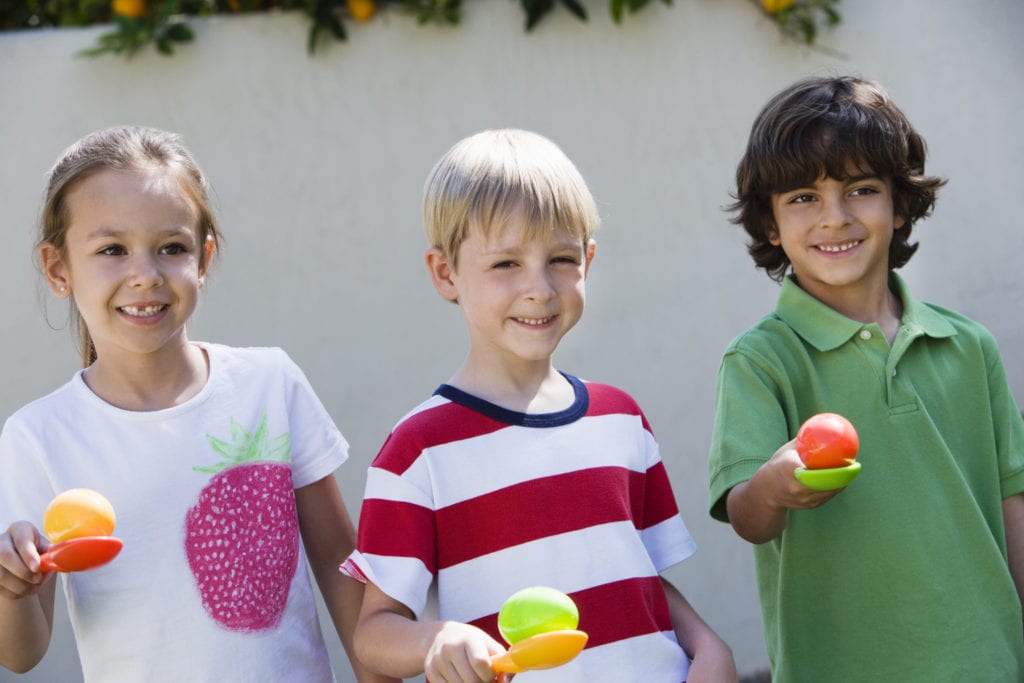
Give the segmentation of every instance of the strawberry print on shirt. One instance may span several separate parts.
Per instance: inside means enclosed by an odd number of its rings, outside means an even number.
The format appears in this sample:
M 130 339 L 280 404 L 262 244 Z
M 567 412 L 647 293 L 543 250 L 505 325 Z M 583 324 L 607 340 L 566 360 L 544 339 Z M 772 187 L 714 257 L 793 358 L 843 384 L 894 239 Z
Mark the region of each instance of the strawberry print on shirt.
M 208 444 L 222 459 L 214 465 L 193 467 L 194 471 L 214 474 L 200 493 L 197 501 L 187 512 L 185 522 L 185 548 L 187 559 L 206 611 L 220 626 L 233 631 L 252 632 L 273 629 L 279 624 L 286 605 L 299 554 L 299 535 L 296 506 L 290 461 L 290 440 L 288 432 L 270 439 L 265 414 L 255 432 L 251 433 L 233 419 L 229 442 L 207 434 Z

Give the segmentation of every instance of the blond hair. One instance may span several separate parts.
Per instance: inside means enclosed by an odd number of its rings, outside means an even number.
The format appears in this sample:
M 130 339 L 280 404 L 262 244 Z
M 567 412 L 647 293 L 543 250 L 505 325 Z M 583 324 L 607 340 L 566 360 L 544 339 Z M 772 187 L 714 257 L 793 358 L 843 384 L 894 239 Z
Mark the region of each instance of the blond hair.
M 104 170 L 145 171 L 164 170 L 168 175 L 174 174 L 182 191 L 194 205 L 198 216 L 198 244 L 205 245 L 210 241 L 218 252 L 222 238 L 209 200 L 209 186 L 203 173 L 177 134 L 146 127 L 120 126 L 98 130 L 80 139 L 65 150 L 49 172 L 44 203 L 41 213 L 37 250 L 44 244 L 52 245 L 62 260 L 66 260 L 66 234 L 71 221 L 66 200 L 70 191 L 86 179 Z M 91 336 L 83 319 L 72 298 L 71 303 L 72 324 L 77 331 L 82 362 L 86 367 L 96 360 L 96 352 Z M 206 269 L 207 248 L 201 248 L 199 255 L 200 271 Z
M 557 145 L 539 134 L 516 129 L 484 130 L 459 141 L 438 161 L 429 175 L 424 188 L 423 215 L 424 228 L 431 246 L 438 248 L 455 265 L 459 247 L 474 225 L 488 237 L 495 226 L 501 226 L 515 214 L 523 220 L 527 238 L 567 231 L 585 243 L 590 240 L 599 223 L 596 203 L 579 171 Z

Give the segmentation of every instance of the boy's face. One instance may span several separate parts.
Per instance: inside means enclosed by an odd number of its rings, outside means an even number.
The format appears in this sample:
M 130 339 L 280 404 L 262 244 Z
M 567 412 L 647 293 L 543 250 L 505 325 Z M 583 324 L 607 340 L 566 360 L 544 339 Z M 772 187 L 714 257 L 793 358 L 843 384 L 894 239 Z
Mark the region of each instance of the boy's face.
M 527 237 L 520 220 L 514 218 L 502 226 L 496 226 L 489 238 L 477 227 L 472 227 L 457 251 L 457 269 L 437 250 L 428 250 L 427 259 L 435 285 L 443 296 L 459 303 L 466 322 L 470 338 L 469 362 L 488 369 L 503 368 L 512 371 L 518 366 L 548 365 L 560 340 L 579 320 L 584 309 L 585 280 L 595 249 L 593 240 L 586 244 L 567 231 L 550 236 Z
M 802 288 L 826 303 L 839 293 L 863 294 L 887 287 L 889 247 L 894 231 L 904 226 L 904 219 L 895 215 L 891 180 L 870 175 L 857 174 L 844 180 L 822 177 L 811 186 L 772 195 L 771 202 L 775 226 L 768 240 L 774 245 L 782 247 Z

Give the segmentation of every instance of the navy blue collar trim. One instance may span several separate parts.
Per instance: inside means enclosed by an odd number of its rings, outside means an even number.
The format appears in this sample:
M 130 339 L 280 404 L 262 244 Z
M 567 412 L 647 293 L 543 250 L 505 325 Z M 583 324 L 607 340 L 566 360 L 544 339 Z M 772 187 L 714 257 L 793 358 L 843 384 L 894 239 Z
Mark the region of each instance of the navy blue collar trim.
M 573 423 L 585 415 L 589 407 L 589 394 L 584 383 L 576 377 L 565 373 L 560 373 L 573 386 L 575 397 L 572 405 L 561 411 L 539 414 L 530 414 L 507 409 L 465 392 L 451 385 L 443 384 L 436 389 L 434 394 L 448 399 L 453 402 L 476 411 L 500 422 L 511 425 L 541 428 L 554 427 Z

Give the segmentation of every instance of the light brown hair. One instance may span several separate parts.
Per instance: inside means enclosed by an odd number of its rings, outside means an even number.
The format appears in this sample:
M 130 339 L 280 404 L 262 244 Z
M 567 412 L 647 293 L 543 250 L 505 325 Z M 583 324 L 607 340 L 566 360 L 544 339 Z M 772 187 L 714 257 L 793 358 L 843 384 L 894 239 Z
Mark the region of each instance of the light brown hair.
M 84 180 L 104 170 L 137 171 L 162 170 L 175 177 L 182 191 L 194 205 L 198 216 L 199 267 L 202 272 L 207 268 L 207 254 L 219 250 L 222 239 L 209 199 L 209 187 L 204 175 L 178 135 L 154 128 L 126 126 L 98 130 L 80 139 L 65 150 L 49 172 L 36 247 L 51 244 L 62 260 L 66 260 L 66 235 L 70 222 L 67 201 L 68 193 Z M 96 351 L 89 331 L 72 298 L 71 305 L 72 324 L 77 331 L 82 362 L 86 367 L 96 360 Z M 205 247 L 210 241 L 215 249 L 210 250 Z

